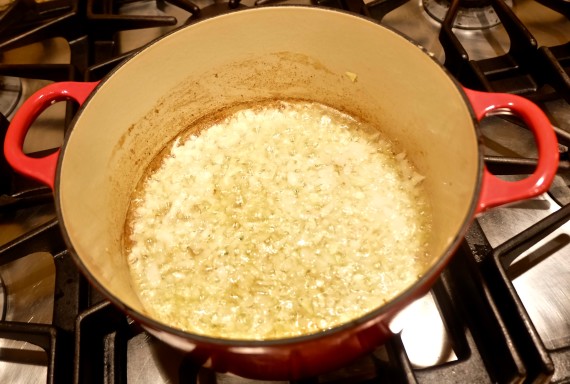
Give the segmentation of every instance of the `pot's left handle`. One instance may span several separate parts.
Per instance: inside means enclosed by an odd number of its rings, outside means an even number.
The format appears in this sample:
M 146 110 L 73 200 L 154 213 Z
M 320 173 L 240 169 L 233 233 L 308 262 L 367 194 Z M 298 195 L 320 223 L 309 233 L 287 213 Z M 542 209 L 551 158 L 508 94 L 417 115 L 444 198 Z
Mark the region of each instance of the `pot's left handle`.
M 521 118 L 534 134 L 538 153 L 537 167 L 533 173 L 524 179 L 512 182 L 502 180 L 492 174 L 485 168 L 483 174 L 482 187 L 477 209 L 478 214 L 489 208 L 503 204 L 518 201 L 539 195 L 547 191 L 555 176 L 559 161 L 558 143 L 551 123 L 538 106 L 526 99 L 512 94 L 490 93 L 478 92 L 464 88 L 479 121 L 494 111 L 508 110 Z
M 48 185 L 53 191 L 54 185 L 55 173 L 60 150 L 56 152 L 41 158 L 28 157 L 23 151 L 23 146 L 26 135 L 33 122 L 46 108 L 59 101 L 74 100 L 81 106 L 99 82 L 60 82 L 51 84 L 39 90 L 23 103 L 14 116 L 8 128 L 4 144 L 4 151 L 7 161 L 17 172 Z

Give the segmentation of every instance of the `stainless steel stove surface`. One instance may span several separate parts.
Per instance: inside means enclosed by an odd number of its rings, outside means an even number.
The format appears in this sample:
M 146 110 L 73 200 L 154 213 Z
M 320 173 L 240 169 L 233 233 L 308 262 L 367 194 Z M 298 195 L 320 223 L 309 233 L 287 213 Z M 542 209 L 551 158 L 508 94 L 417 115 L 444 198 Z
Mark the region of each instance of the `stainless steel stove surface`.
M 377 19 L 421 44 L 464 84 L 474 88 L 521 93 L 539 103 L 557 129 L 562 160 L 558 177 L 549 194 L 521 203 L 492 210 L 478 217 L 454 260 L 428 295 L 411 305 L 394 320 L 391 326 L 398 336 L 355 364 L 303 382 L 310 383 L 451 383 L 570 382 L 570 229 L 567 146 L 570 141 L 570 79 L 564 88 L 570 65 L 570 22 L 566 0 L 515 0 L 506 3 L 542 48 L 521 54 L 519 48 L 526 43 L 512 43 L 512 22 L 499 22 L 506 12 L 499 1 L 465 1 L 475 6 L 475 14 L 459 8 L 455 26 L 448 28 L 464 50 L 457 61 L 457 51 L 442 46 L 440 32 L 448 7 L 445 0 L 378 0 L 370 2 L 325 0 L 311 3 L 348 9 Z M 244 383 L 252 381 L 215 372 L 190 364 L 184 355 L 149 336 L 102 298 L 76 270 L 60 237 L 48 191 L 13 174 L 0 162 L 0 315 L 0 383 L 95 382 L 164 383 L 171 382 Z M 67 11 L 81 13 L 75 2 L 56 1 L 63 13 L 46 14 L 65 20 L 62 29 L 45 28 L 43 36 L 21 38 L 24 28 L 16 32 L 15 14 L 0 13 L 0 111 L 10 120 L 22 101 L 44 85 L 56 80 L 98 80 L 127 53 L 189 21 L 198 6 L 203 16 L 226 9 L 229 5 L 202 1 L 117 1 L 111 5 L 96 1 L 85 2 L 94 15 L 87 24 L 80 18 L 60 16 Z M 509 117 L 487 117 L 481 124 L 489 169 L 508 178 L 516 178 L 532 169 L 535 150 L 530 132 Z M 36 152 L 58 147 L 74 108 L 59 102 L 41 115 L 25 141 L 25 151 Z M 127 17 L 124 31 L 105 21 L 104 6 L 122 16 L 144 16 L 150 28 L 127 30 L 133 22 Z M 561 79 L 547 76 L 538 64 L 549 52 L 558 58 Z M 513 67 L 494 66 L 515 61 Z M 254 6 L 254 2 L 242 1 L 241 6 Z M 562 12 L 557 12 L 542 4 L 549 4 Z

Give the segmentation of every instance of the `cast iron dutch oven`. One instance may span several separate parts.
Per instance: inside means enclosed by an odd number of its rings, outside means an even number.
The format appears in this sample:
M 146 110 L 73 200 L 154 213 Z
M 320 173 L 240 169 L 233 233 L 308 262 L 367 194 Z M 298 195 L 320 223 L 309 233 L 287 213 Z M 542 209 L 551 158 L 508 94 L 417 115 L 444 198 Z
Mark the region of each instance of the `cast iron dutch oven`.
M 314 375 L 343 365 L 370 351 L 391 336 L 387 323 L 404 307 L 428 291 L 453 254 L 474 216 L 490 207 L 543 194 L 553 179 L 558 161 L 557 141 L 548 120 L 535 104 L 514 95 L 480 93 L 463 88 L 420 47 L 395 32 L 365 18 L 343 12 L 311 7 L 288 6 L 245 10 L 212 18 L 174 31 L 147 46 L 98 83 L 55 83 L 41 90 L 24 103 L 10 125 L 4 147 L 7 160 L 19 172 L 53 187 L 60 226 L 77 264 L 95 287 L 154 336 L 188 353 L 198 361 L 216 370 L 259 379 L 288 379 Z M 423 176 L 433 213 L 433 229 L 430 240 L 431 266 L 415 283 L 391 301 L 352 322 L 316 334 L 268 341 L 226 340 L 183 332 L 148 317 L 131 286 L 128 267 L 122 248 L 125 218 L 130 195 L 148 165 L 161 149 L 195 120 L 240 103 L 252 104 L 269 99 L 301 99 L 322 102 L 373 123 L 404 150 Z M 523 119 L 535 135 L 539 156 L 537 170 L 523 181 L 505 182 L 488 173 L 484 165 L 476 122 L 490 114 L 507 110 Z M 25 136 L 33 120 L 53 102 L 72 99 L 82 105 L 67 133 L 63 147 L 56 153 L 40 159 L 27 157 L 21 150 Z

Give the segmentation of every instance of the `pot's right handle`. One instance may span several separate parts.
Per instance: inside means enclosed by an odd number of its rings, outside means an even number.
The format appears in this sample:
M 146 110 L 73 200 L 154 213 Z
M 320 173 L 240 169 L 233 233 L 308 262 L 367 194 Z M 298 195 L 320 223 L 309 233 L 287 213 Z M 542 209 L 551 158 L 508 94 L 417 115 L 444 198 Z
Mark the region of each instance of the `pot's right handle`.
M 525 199 L 539 195 L 547 191 L 556 173 L 559 160 L 559 156 L 557 140 L 551 124 L 545 114 L 535 104 L 524 98 L 511 94 L 487 93 L 475 91 L 463 88 L 468 97 L 475 112 L 477 119 L 481 120 L 491 112 L 499 110 L 508 110 L 520 117 L 533 132 L 538 150 L 538 159 L 537 166 L 533 174 L 522 180 L 513 182 L 501 180 L 492 174 L 485 168 L 482 183 L 482 187 L 477 209 L 477 214 L 489 208 L 507 203 Z
M 14 116 L 7 130 L 4 145 L 4 151 L 7 161 L 17 172 L 48 185 L 53 191 L 54 185 L 55 173 L 60 150 L 56 152 L 41 158 L 28 157 L 23 151 L 23 146 L 26 135 L 33 122 L 44 110 L 56 102 L 73 99 L 81 106 L 99 82 L 92 82 L 83 83 L 77 82 L 60 82 L 51 84 L 39 90 L 23 103 Z

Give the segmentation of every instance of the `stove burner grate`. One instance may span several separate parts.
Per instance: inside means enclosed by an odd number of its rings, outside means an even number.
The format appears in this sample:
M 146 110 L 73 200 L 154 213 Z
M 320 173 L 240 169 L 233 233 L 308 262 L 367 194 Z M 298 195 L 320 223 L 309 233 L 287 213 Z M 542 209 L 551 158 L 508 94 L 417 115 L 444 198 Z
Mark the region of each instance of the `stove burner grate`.
M 471 60 L 467 52 L 453 30 L 461 8 L 462 0 L 451 0 L 451 6 L 442 23 L 439 38 L 445 52 L 445 65 L 461 83 L 471 88 L 494 92 L 501 92 L 518 94 L 538 101 L 555 98 L 562 98 L 570 104 L 570 77 L 567 69 L 569 64 L 570 42 L 556 47 L 538 46 L 538 42 L 518 18 L 504 0 L 491 0 L 491 4 L 507 33 L 511 42 L 509 51 L 506 55 L 479 60 Z M 551 6 L 553 10 L 558 12 L 562 10 L 560 6 Z M 557 2 L 549 0 L 543 0 L 546 5 Z M 563 9 L 567 13 L 567 7 Z
M 457 360 L 427 368 L 413 368 L 400 337 L 396 337 L 356 364 L 329 375 L 303 380 L 295 383 L 437 383 L 470 382 L 490 383 L 554 381 L 563 382 L 570 380 L 570 346 L 548 351 L 532 331 L 532 324 L 508 281 L 503 278 L 497 254 L 487 243 L 478 225 L 474 224 L 466 241 L 434 287 L 433 292 L 451 339 Z M 48 251 L 53 254 L 56 270 L 55 304 L 53 325 L 23 324 L 0 320 L 0 337 L 8 339 L 24 339 L 43 348 L 48 355 L 48 382 L 127 382 L 129 364 L 134 364 L 129 349 L 142 350 L 150 348 L 167 357 L 167 376 L 184 382 L 207 383 L 229 382 L 227 377 L 189 363 L 183 355 L 149 336 L 135 323 L 102 298 L 79 273 L 60 235 L 57 221 L 52 221 L 6 246 L 0 247 L 0 265 L 35 251 Z M 60 7 L 61 17 L 27 26 L 27 30 L 18 38 L 12 24 L 4 28 L 0 17 L 0 31 L 7 31 L 0 40 L 0 51 L 45 38 L 37 29 L 43 29 L 50 36 L 61 35 L 73 40 L 71 64 L 33 68 L 29 66 L 0 67 L 0 74 L 35 78 L 40 73 L 50 73 L 53 79 L 95 80 L 100 78 L 126 56 L 115 57 L 113 35 L 117 28 L 124 29 L 115 12 L 113 1 L 103 3 L 92 0 L 89 4 L 91 19 L 79 19 L 75 12 L 88 12 L 72 7 Z M 511 69 L 497 69 L 492 61 L 475 63 L 469 60 L 460 44 L 446 49 L 447 67 L 456 71 L 461 82 L 476 88 L 503 90 L 532 95 L 543 84 L 560 83 L 559 88 L 564 89 L 564 82 L 552 80 L 566 75 L 555 68 L 568 67 L 570 43 L 559 47 L 540 48 L 555 70 L 553 75 L 517 74 L 515 84 L 501 78 L 502 74 L 511 75 Z M 407 0 L 379 0 L 365 4 L 359 0 L 314 0 L 315 3 L 346 9 L 380 18 Z M 537 50 L 531 39 L 529 43 L 515 43 L 514 54 L 496 61 L 524 69 L 518 63 L 520 56 L 535 59 L 535 53 L 522 53 L 521 46 Z M 131 20 L 129 25 L 138 28 L 152 24 L 171 25 L 172 19 L 154 18 Z M 513 36 L 527 38 L 515 21 L 502 22 Z M 525 159 L 516 164 L 521 167 L 533 168 L 533 161 Z M 11 185 L 1 190 L 0 194 L 12 194 L 15 188 Z M 66 32 L 78 19 L 86 24 Z M 224 11 L 227 7 L 214 7 L 202 13 Z M 188 22 L 194 21 L 197 13 L 194 9 Z M 183 2 L 192 10 L 192 3 L 182 0 L 173 3 Z M 442 30 L 442 34 L 451 33 L 452 24 L 448 24 L 449 31 Z M 453 19 L 455 10 L 451 9 L 447 17 Z M 497 11 L 497 15 L 502 19 L 506 11 Z M 458 43 L 448 36 L 447 40 L 453 45 Z M 101 22 L 106 26 L 94 32 Z M 499 0 L 490 0 L 495 8 Z M 522 84 L 522 91 L 513 88 Z M 555 0 L 538 0 L 551 3 Z
M 472 232 L 467 236 L 467 240 L 479 257 L 484 279 L 488 285 L 494 298 L 505 304 L 498 308 L 504 316 L 506 326 L 516 336 L 513 340 L 521 355 L 527 369 L 527 378 L 533 378 L 537 382 L 566 382 L 570 377 L 570 367 L 567 363 L 570 359 L 570 344 L 562 345 L 552 350 L 547 349 L 542 341 L 511 280 L 508 270 L 514 261 L 523 253 L 566 223 L 570 217 L 570 204 L 564 206 L 555 212 L 519 234 L 493 249 L 489 245 L 484 237 L 475 237 Z
M 107 59 L 116 54 L 116 46 L 114 38 L 118 31 L 176 25 L 177 21 L 173 16 L 123 15 L 116 14 L 121 1 L 111 0 L 102 1 L 86 0 L 55 0 L 38 3 L 25 0 L 15 0 L 14 4 L 0 16 L 0 52 L 56 37 L 63 37 L 72 45 L 77 41 L 89 36 L 87 43 L 90 49 L 89 53 L 83 57 L 84 62 L 75 62 L 76 67 L 82 71 L 88 66 Z M 186 10 L 192 14 L 199 14 L 199 8 L 189 0 L 172 0 L 171 3 Z

